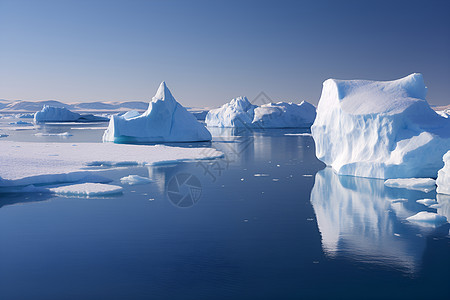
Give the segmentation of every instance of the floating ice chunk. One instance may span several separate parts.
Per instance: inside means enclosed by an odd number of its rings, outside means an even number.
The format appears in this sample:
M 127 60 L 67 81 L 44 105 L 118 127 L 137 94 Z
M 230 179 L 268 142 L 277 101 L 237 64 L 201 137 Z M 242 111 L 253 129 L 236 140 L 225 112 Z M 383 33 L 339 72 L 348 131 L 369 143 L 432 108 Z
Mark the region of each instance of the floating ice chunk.
M 438 171 L 438 176 L 436 181 L 437 187 L 437 193 L 445 194 L 450 195 L 450 150 L 443 156 L 444 166 L 444 167 Z
M 261 173 L 257 173 L 253 175 L 255 176 L 253 177 L 267 177 L 270 175 L 268 174 Z
M 318 158 L 336 170 L 338 174 L 386 179 L 393 178 L 418 177 L 435 177 L 439 169 L 443 166 L 442 155 L 450 149 L 450 121 L 435 113 L 430 107 L 425 99 L 427 89 L 425 85 L 421 74 L 412 74 L 404 78 L 392 81 L 340 80 L 330 79 L 324 82 L 322 93 L 317 110 L 317 116 L 311 130 L 316 146 L 316 154 Z
M 426 206 L 430 206 L 434 204 L 437 204 L 437 201 L 433 199 L 419 199 L 421 200 L 417 200 L 416 202 L 422 204 Z
M 384 182 L 385 185 L 389 187 L 398 188 L 403 188 L 428 192 L 436 188 L 435 184 L 436 182 L 434 179 L 430 178 L 398 178 L 396 179 L 389 179 Z
M 429 212 L 425 211 L 422 211 L 412 216 L 407 218 L 406 220 L 414 222 L 422 223 L 426 223 L 434 225 L 439 225 L 443 224 L 447 222 L 447 218 L 436 213 Z
M 107 118 L 96 116 L 90 114 L 82 115 L 78 113 L 73 112 L 63 107 L 55 107 L 47 105 L 44 105 L 41 111 L 36 112 L 34 116 L 35 123 L 52 122 L 104 122 L 110 120 Z
M 213 127 L 242 127 L 265 128 L 291 128 L 310 127 L 313 122 L 316 115 L 315 107 L 309 103 L 304 101 L 299 104 L 282 102 L 265 104 L 261 106 L 254 105 L 245 97 L 238 97 L 225 104 L 221 108 L 210 110 L 207 115 L 205 121 L 208 126 Z
M 66 137 L 71 136 L 73 135 L 68 132 L 65 132 L 61 133 L 36 133 L 35 136 L 61 136 Z
M 123 184 L 134 185 L 151 183 L 152 181 L 151 179 L 137 175 L 128 175 L 130 176 L 122 177 L 120 180 Z
M 391 203 L 401 203 L 408 202 L 408 199 L 402 198 L 398 198 L 400 199 L 393 199 L 392 198 Z
M 50 189 L 51 192 L 59 195 L 74 196 L 93 197 L 98 196 L 102 196 L 121 193 L 123 188 L 119 186 L 105 184 L 95 183 L 84 183 L 82 184 L 77 184 L 59 187 Z
M 161 145 L 152 146 L 138 145 L 129 145 L 106 143 L 80 143 L 76 144 L 64 143 L 45 143 L 23 142 L 1 141 L 0 148 L 0 187 L 36 184 L 47 184 L 61 182 L 73 182 L 78 181 L 98 170 L 95 166 L 102 165 L 113 167 L 120 167 L 126 164 L 143 165 L 149 165 L 173 163 L 190 160 L 209 159 L 223 157 L 223 153 L 213 148 L 192 148 L 172 147 Z
M 174 98 L 165 83 L 162 81 L 156 94 L 152 99 L 149 105 L 148 110 L 141 115 L 128 119 L 122 116 L 113 115 L 110 120 L 109 125 L 103 136 L 103 142 L 129 143 L 144 142 L 188 142 L 211 141 L 212 137 L 209 131 L 190 113 L 180 104 Z

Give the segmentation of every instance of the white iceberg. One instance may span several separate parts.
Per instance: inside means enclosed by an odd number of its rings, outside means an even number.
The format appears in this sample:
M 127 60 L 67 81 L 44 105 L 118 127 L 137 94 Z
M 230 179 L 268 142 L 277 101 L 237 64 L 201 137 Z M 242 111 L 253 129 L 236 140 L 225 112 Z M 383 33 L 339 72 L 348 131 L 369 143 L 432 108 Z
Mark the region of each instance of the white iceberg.
M 246 97 L 238 97 L 225 104 L 221 108 L 210 110 L 207 115 L 205 121 L 208 127 L 239 127 L 262 128 L 293 128 L 310 127 L 314 121 L 316 114 L 316 110 L 314 106 L 309 103 L 304 101 L 299 104 L 282 102 L 265 104 L 261 106 L 252 105 Z
M 35 112 L 34 119 L 35 123 L 56 122 L 102 122 L 110 120 L 104 117 L 96 116 L 89 114 L 82 115 L 78 113 L 73 112 L 63 107 L 55 107 L 47 105 L 44 105 L 41 111 Z
M 389 179 L 385 181 L 384 182 L 385 185 L 389 187 L 398 188 L 403 188 L 415 190 L 419 190 L 424 192 L 428 192 L 435 189 L 436 187 L 436 182 L 434 179 L 430 178 L 398 178 L 396 179 Z
M 120 179 L 121 183 L 130 185 L 134 185 L 151 183 L 152 181 L 150 178 L 144 177 L 137 175 L 128 175 L 130 176 L 123 177 Z
M 444 166 L 444 167 L 438 171 L 438 176 L 436 181 L 437 187 L 437 193 L 446 194 L 450 195 L 450 150 L 443 156 Z
M 439 215 L 440 214 L 425 211 L 421 211 L 414 215 L 407 218 L 405 219 L 412 222 L 423 223 L 426 225 L 438 226 L 443 224 L 447 222 L 447 220 L 445 216 Z
M 425 99 L 427 90 L 421 74 L 412 74 L 404 78 L 392 81 L 342 80 L 329 79 L 324 82 L 322 92 L 317 111 L 317 116 L 311 130 L 315 141 L 317 157 L 342 175 L 349 175 L 375 178 L 436 177 L 437 171 L 443 166 L 442 159 L 443 154 L 450 148 L 450 122 L 432 110 Z
M 103 136 L 103 142 L 131 143 L 136 142 L 189 142 L 210 141 L 212 137 L 209 131 L 190 113 L 180 104 L 174 98 L 165 83 L 162 81 L 156 94 L 152 99 L 146 112 L 141 115 L 131 118 L 115 115 L 111 117 L 109 125 Z
M 123 188 L 119 186 L 97 183 L 84 183 L 80 184 L 69 185 L 55 188 L 48 189 L 53 193 L 59 195 L 69 196 L 84 197 L 92 197 L 110 195 L 115 194 L 122 193 Z
M 135 165 L 151 165 L 203 159 L 210 159 L 222 157 L 223 153 L 213 148 L 195 148 L 171 147 L 163 145 L 150 146 L 103 143 L 45 143 L 1 141 L 0 146 L 0 188 L 11 186 L 24 186 L 32 184 L 47 184 L 80 181 L 92 176 L 92 172 L 99 172 L 105 169 L 98 166 L 115 167 Z

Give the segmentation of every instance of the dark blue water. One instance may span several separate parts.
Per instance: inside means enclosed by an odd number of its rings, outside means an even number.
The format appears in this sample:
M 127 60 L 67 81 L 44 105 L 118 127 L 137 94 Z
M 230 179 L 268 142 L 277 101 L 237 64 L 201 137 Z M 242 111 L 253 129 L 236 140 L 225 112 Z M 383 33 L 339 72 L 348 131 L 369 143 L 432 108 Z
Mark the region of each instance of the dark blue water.
M 448 224 L 438 227 L 426 227 L 407 222 L 405 218 L 422 210 L 436 211 L 416 203 L 417 198 L 435 198 L 435 191 L 428 193 L 383 187 L 383 181 L 337 176 L 314 157 L 314 141 L 308 136 L 284 136 L 300 130 L 271 130 L 248 132 L 216 129 L 212 145 L 226 153 L 223 159 L 163 166 L 115 169 L 105 173 L 117 186 L 121 177 L 133 174 L 152 178 L 154 182 L 146 185 L 126 186 L 122 195 L 99 198 L 71 198 L 55 197 L 44 194 L 0 194 L 0 299 L 416 299 L 445 298 L 449 296 L 450 244 Z M 183 173 L 199 180 L 192 183 L 194 204 L 178 206 L 171 196 L 174 178 L 183 178 Z M 73 130 L 65 125 L 52 128 L 55 132 L 72 132 L 70 137 L 40 137 L 48 141 L 98 141 L 103 130 Z M 35 133 L 22 131 L 6 138 L 12 140 L 24 140 Z M 190 192 L 180 186 L 179 194 Z M 394 201 L 401 198 L 408 201 Z

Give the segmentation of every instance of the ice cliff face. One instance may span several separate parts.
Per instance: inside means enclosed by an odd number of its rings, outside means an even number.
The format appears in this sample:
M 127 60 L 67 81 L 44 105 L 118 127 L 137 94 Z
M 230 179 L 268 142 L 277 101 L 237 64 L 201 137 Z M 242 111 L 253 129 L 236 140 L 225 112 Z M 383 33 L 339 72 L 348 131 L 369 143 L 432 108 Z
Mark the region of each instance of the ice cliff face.
M 141 142 L 185 142 L 208 141 L 212 139 L 211 135 L 207 129 L 190 113 L 181 105 L 175 99 L 164 82 L 162 82 L 156 94 L 152 99 L 146 112 L 141 115 L 135 116 L 128 114 L 121 116 L 114 115 L 111 119 L 108 127 L 103 136 L 103 141 L 108 142 L 126 143 Z
M 377 178 L 436 177 L 439 169 L 443 166 L 442 155 L 450 149 L 450 122 L 432 110 L 425 99 L 427 90 L 421 74 L 412 74 L 404 78 L 392 81 L 340 80 L 329 79 L 323 83 L 323 88 L 317 111 L 317 116 L 311 130 L 315 141 L 317 157 L 335 170 L 338 174 Z
M 438 172 L 438 176 L 436 181 L 437 187 L 437 191 L 438 193 L 450 195 L 450 150 L 444 155 L 443 159 L 444 163 L 444 167 L 440 170 Z
M 213 127 L 239 127 L 262 128 L 287 128 L 310 127 L 314 120 L 316 113 L 314 106 L 304 101 L 300 104 L 280 102 L 278 103 L 271 103 L 260 106 L 252 105 L 246 97 L 240 97 L 230 101 L 219 108 L 209 111 L 205 120 L 207 125 Z

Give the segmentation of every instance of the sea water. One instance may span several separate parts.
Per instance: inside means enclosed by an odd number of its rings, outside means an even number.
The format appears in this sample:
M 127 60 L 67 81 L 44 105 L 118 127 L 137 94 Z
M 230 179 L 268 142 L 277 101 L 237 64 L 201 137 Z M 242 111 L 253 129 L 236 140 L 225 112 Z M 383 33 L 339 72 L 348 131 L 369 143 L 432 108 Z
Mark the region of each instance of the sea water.
M 124 186 L 123 194 L 93 198 L 59 197 L 46 194 L 0 194 L 0 299 L 359 299 L 384 298 L 425 299 L 431 294 L 438 299 L 449 295 L 450 246 L 449 225 L 416 224 L 406 221 L 407 217 L 424 210 L 437 212 L 415 201 L 419 199 L 436 197 L 435 190 L 428 193 L 385 187 L 382 180 L 338 176 L 316 159 L 313 138 L 307 135 L 284 135 L 309 132 L 305 130 L 236 130 L 211 128 L 214 139 L 210 145 L 226 153 L 222 159 L 157 166 L 111 169 L 104 174 L 113 180 L 111 184 Z M 26 130 L 8 130 L 8 140 L 54 142 L 100 142 L 105 124 L 54 124 Z M 151 178 L 150 184 L 130 185 L 121 183 L 120 177 L 135 175 Z M 69 132 L 67 136 L 35 136 L 40 132 L 62 133 Z M 206 146 L 193 143 L 178 145 L 186 147 Z

